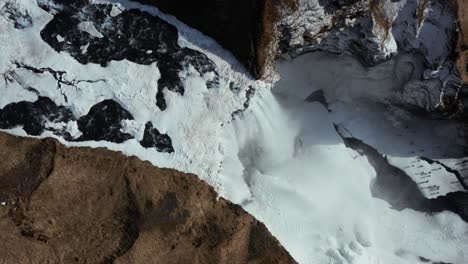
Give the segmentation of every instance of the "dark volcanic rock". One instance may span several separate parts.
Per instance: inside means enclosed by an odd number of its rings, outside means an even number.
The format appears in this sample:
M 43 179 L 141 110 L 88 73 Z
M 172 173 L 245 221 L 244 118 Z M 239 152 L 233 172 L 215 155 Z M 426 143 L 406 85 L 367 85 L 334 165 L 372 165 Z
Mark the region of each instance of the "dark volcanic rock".
M 105 100 L 95 105 L 89 110 L 88 114 L 82 117 L 77 120 L 79 130 L 84 134 L 77 141 L 86 141 L 90 140 L 99 141 L 103 140 L 117 143 L 121 143 L 133 137 L 129 134 L 121 132 L 123 120 L 132 120 L 133 118 L 129 112 L 121 107 L 118 103 L 112 100 Z
M 213 189 L 195 176 L 168 169 L 160 169 L 140 160 L 104 149 L 78 148 L 67 148 L 50 139 L 19 138 L 0 132 L 0 197 L 9 197 L 7 205 L 0 207 L 0 262 L 5 263 L 194 263 L 296 263 L 288 253 L 268 231 L 263 224 L 257 221 L 240 207 L 218 197 Z M 11 201 L 21 201 L 20 215 L 16 213 L 19 207 Z
M 23 101 L 6 105 L 3 109 L 0 109 L 0 129 L 10 129 L 21 126 L 28 135 L 39 136 L 44 132 L 48 131 L 69 141 L 105 141 L 117 143 L 121 143 L 134 137 L 128 133 L 122 132 L 124 120 L 133 120 L 133 116 L 128 111 L 123 108 L 114 100 L 105 100 L 91 107 L 88 114 L 77 119 L 73 114 L 70 109 L 64 106 L 58 106 L 50 99 L 46 97 L 39 97 L 37 101 L 32 102 Z M 160 152 L 173 152 L 172 141 L 168 135 L 160 133 L 157 128 L 153 128 L 153 123 L 147 123 L 143 140 L 139 143 L 146 148 L 155 148 Z M 79 138 L 73 138 L 67 130 L 67 123 L 71 121 L 77 121 L 78 129 L 82 134 Z
M 158 17 L 136 9 L 126 10 L 115 16 L 111 15 L 112 5 L 104 5 L 90 4 L 85 0 L 73 2 L 55 0 L 57 1 L 39 1 L 41 8 L 54 14 L 54 18 L 49 22 L 41 32 L 41 37 L 58 52 L 67 52 L 74 58 L 82 64 L 91 63 L 101 64 L 104 68 L 110 61 L 128 60 L 140 64 L 147 65 L 157 63 L 161 76 L 158 82 L 157 106 L 162 110 L 166 109 L 166 104 L 163 93 L 165 88 L 183 95 L 185 89 L 179 73 L 191 65 L 202 75 L 209 72 L 214 72 L 215 77 L 207 82 L 208 89 L 217 86 L 219 76 L 216 70 L 216 65 L 203 53 L 187 48 L 181 48 L 178 44 L 178 31 L 175 27 Z M 100 33 L 96 35 L 90 34 L 82 29 L 91 25 Z M 63 37 L 66 41 L 60 41 L 57 36 Z M 63 4 L 57 6 L 51 3 Z
M 23 126 L 23 129 L 30 135 L 37 136 L 44 132 L 47 122 L 55 123 L 58 122 L 67 122 L 73 118 L 71 111 L 62 106 L 57 106 L 53 101 L 46 97 L 39 97 L 37 101 L 33 102 L 28 102 L 24 101 L 16 103 L 12 103 L 6 106 L 2 109 L 0 109 L 0 128 L 5 129 L 13 128 L 17 126 Z
M 162 152 L 166 152 L 170 153 L 174 152 L 174 150 L 172 146 L 172 142 L 169 136 L 165 134 L 161 134 L 158 130 L 159 129 L 153 128 L 153 127 L 152 123 L 148 122 L 145 126 L 144 136 L 142 140 L 140 143 L 143 147 L 148 148 L 155 148 L 159 151 Z
M 140 2 L 158 7 L 162 11 L 176 16 L 180 20 L 214 38 L 222 45 L 233 53 L 247 68 L 253 75 L 259 78 L 264 77 L 266 65 L 270 63 L 271 57 L 270 50 L 276 57 L 276 52 L 271 50 L 276 49 L 277 36 L 275 23 L 280 19 L 280 12 L 286 13 L 290 12 L 298 6 L 296 0 L 269 0 L 265 1 L 261 0 L 204 0 L 200 1 L 182 0 L 137 0 Z

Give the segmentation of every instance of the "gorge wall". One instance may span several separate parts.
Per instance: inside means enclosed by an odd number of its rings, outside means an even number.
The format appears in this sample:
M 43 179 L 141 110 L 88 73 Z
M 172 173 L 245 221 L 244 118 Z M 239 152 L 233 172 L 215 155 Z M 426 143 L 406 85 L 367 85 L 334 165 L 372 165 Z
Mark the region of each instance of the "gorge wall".
M 457 66 L 462 77 L 465 82 L 468 82 L 468 0 L 458 0 L 454 2 L 453 0 L 455 9 L 457 13 L 459 26 L 459 33 L 457 51 Z
M 157 6 L 161 11 L 175 16 L 182 21 L 191 26 L 214 38 L 223 46 L 231 51 L 246 67 L 253 75 L 259 78 L 265 76 L 265 69 L 271 61 L 271 56 L 275 57 L 274 47 L 278 37 L 276 25 L 283 16 L 290 13 L 297 8 L 297 4 L 295 0 L 240 0 L 236 1 L 222 0 L 204 0 L 200 1 L 180 0 L 138 0 L 142 3 Z
M 414 15 L 417 16 L 419 27 L 424 23 L 425 16 L 433 1 L 422 0 L 408 1 L 389 1 L 355 0 L 340 1 L 326 0 L 291 0 L 251 1 L 207 0 L 194 2 L 183 0 L 172 1 L 166 0 L 137 0 L 141 3 L 157 6 L 161 11 L 175 16 L 189 25 L 216 39 L 219 43 L 232 52 L 256 78 L 268 78 L 274 75 L 274 61 L 283 54 L 287 53 L 293 56 L 308 51 L 316 49 L 354 54 L 363 59 L 363 62 L 373 64 L 385 59 L 394 52 L 396 48 L 391 35 L 392 27 L 406 3 L 417 2 L 417 8 Z M 464 82 L 468 81 L 466 62 L 467 30 L 466 14 L 468 5 L 466 0 L 455 0 L 454 4 L 459 23 L 458 30 L 460 34 L 459 38 L 457 67 Z M 346 43 L 339 43 L 346 34 Z M 341 36 L 335 34 L 337 30 L 342 30 Z

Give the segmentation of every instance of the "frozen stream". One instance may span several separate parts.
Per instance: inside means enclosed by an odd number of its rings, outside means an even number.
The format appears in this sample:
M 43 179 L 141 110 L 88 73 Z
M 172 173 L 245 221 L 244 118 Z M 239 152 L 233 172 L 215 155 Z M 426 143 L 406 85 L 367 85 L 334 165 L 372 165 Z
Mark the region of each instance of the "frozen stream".
M 226 184 L 225 195 L 230 199 L 241 204 L 251 213 L 265 223 L 272 232 L 299 263 L 385 263 L 425 263 L 429 260 L 435 262 L 468 263 L 468 225 L 456 214 L 445 212 L 432 215 L 408 209 L 400 211 L 393 209 L 387 201 L 373 197 L 370 187 L 377 174 L 366 158 L 345 146 L 333 124 L 337 124 L 344 134 L 358 138 L 371 145 L 388 158 L 389 163 L 405 171 L 417 182 L 419 173 L 408 171 L 407 164 L 423 163 L 418 157 L 424 154 L 447 164 L 464 158 L 459 142 L 457 124 L 452 122 L 421 120 L 403 111 L 387 107 L 383 104 L 393 99 L 402 83 L 411 79 L 396 59 L 372 69 L 365 69 L 351 57 L 337 57 L 321 53 L 312 53 L 280 64 L 279 69 L 283 77 L 273 90 L 259 90 L 251 100 L 249 109 L 227 128 L 223 177 Z M 455 176 L 447 171 L 417 164 L 420 171 L 435 169 L 425 184 L 439 186 L 438 192 L 425 191 L 424 184 L 417 183 L 425 197 L 432 198 L 463 189 Z M 317 90 L 322 90 L 329 103 L 330 113 L 323 104 L 311 100 L 319 97 Z M 398 196 L 398 188 L 403 186 L 394 186 Z

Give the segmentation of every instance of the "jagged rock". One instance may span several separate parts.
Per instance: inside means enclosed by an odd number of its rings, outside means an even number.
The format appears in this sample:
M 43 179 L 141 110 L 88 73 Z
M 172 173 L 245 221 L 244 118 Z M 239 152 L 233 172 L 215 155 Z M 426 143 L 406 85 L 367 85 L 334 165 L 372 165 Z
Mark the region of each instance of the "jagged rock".
M 97 141 L 103 140 L 119 143 L 121 143 L 133 137 L 129 134 L 125 133 L 121 131 L 122 127 L 122 120 L 132 120 L 133 116 L 128 111 L 124 109 L 116 102 L 112 100 L 105 100 L 91 107 L 88 114 L 82 117 L 77 120 L 78 127 L 84 134 L 77 140 L 82 141 L 92 140 Z
M 219 77 L 214 63 L 203 53 L 187 48 L 180 47 L 178 43 L 178 33 L 177 28 L 158 17 L 136 9 L 125 10 L 118 14 L 112 14 L 112 4 L 94 4 L 84 0 L 64 4 L 59 0 L 53 1 L 38 1 L 40 7 L 54 15 L 54 17 L 41 32 L 41 37 L 58 52 L 66 52 L 82 64 L 95 63 L 105 66 L 112 61 L 120 61 L 125 59 L 139 64 L 148 65 L 157 63 L 161 76 L 158 81 L 157 106 L 163 111 L 167 107 L 163 92 L 164 88 L 183 95 L 185 90 L 183 83 L 179 74 L 191 65 L 202 75 L 210 72 L 214 72 L 214 77 L 206 82 L 209 89 L 217 86 Z
M 269 232 L 263 224 L 255 219 L 238 206 L 218 197 L 213 188 L 193 175 L 181 173 L 174 170 L 156 168 L 146 162 L 104 149 L 78 148 L 67 148 L 50 139 L 20 138 L 0 133 L 0 194 L 2 205 L 0 209 L 0 262 L 5 263 L 198 263 L 296 263 L 289 254 Z
M 140 142 L 141 145 L 146 148 L 155 148 L 159 151 L 162 152 L 166 152 L 170 153 L 175 151 L 174 150 L 172 146 L 172 142 L 170 138 L 167 134 L 161 134 L 157 128 L 153 128 L 153 126 L 151 122 L 149 122 L 145 125 L 145 129 L 143 138 Z
M 373 66 L 384 62 L 393 56 L 401 54 L 413 54 L 419 56 L 424 68 L 434 76 L 427 74 L 421 77 L 422 82 L 413 85 L 410 90 L 425 93 L 436 99 L 432 105 L 418 103 L 416 107 L 424 111 L 442 110 L 450 115 L 457 115 L 461 110 L 460 95 L 460 80 L 455 77 L 456 66 L 452 56 L 453 45 L 456 38 L 455 14 L 446 7 L 448 2 L 439 0 L 411 0 L 403 1 L 385 0 L 381 1 L 367 0 L 335 1 L 331 0 L 247 1 L 223 1 L 207 0 L 196 3 L 192 1 L 140 0 L 140 2 L 157 6 L 164 12 L 170 13 L 190 25 L 213 37 L 236 55 L 257 78 L 276 79 L 274 67 L 275 61 L 282 55 L 295 57 L 310 51 L 323 50 L 334 53 L 355 55 L 364 66 Z M 458 69 L 466 79 L 465 44 L 460 43 L 459 50 Z M 459 6 L 460 28 L 462 33 L 464 27 L 463 13 L 468 5 L 463 1 Z M 400 104 L 414 107 L 414 102 L 403 100 Z M 432 81 L 437 81 L 441 84 L 433 86 Z M 403 95 L 402 98 L 410 98 L 412 95 Z M 461 34 L 460 39 L 466 38 Z M 438 36 L 434 42 L 434 35 Z
M 39 97 L 37 101 L 33 102 L 26 102 L 24 101 L 16 103 L 12 103 L 6 106 L 2 109 L 0 109 L 0 128 L 5 129 L 13 128 L 17 126 L 23 126 L 23 129 L 30 135 L 38 136 L 44 131 L 48 122 L 52 123 L 59 122 L 67 122 L 74 117 L 73 116 L 70 110 L 62 106 L 57 106 L 53 101 L 46 97 Z
M 38 136 L 47 131 L 63 138 L 69 141 L 105 141 L 117 143 L 121 143 L 135 137 L 124 131 L 124 122 L 134 119 L 132 115 L 117 102 L 110 99 L 102 101 L 92 106 L 87 114 L 77 119 L 69 108 L 65 106 L 58 106 L 50 98 L 39 96 L 35 102 L 31 102 L 23 101 L 6 105 L 3 109 L 0 107 L 0 129 L 12 129 L 20 126 L 28 135 Z M 147 122 L 143 138 L 139 143 L 146 148 L 156 148 L 157 151 L 170 153 L 174 151 L 171 138 L 166 134 L 159 133 L 158 129 L 153 127 L 153 123 Z M 75 137 L 70 134 L 75 133 Z
M 180 20 L 214 38 L 222 45 L 231 51 L 246 67 L 253 75 L 259 78 L 266 77 L 273 66 L 277 55 L 277 40 L 279 35 L 276 26 L 281 17 L 290 13 L 297 8 L 297 0 L 269 0 L 265 1 L 257 0 L 238 0 L 234 1 L 224 0 L 204 0 L 200 1 L 182 0 L 138 0 L 139 2 L 156 6 L 164 12 L 174 15 Z

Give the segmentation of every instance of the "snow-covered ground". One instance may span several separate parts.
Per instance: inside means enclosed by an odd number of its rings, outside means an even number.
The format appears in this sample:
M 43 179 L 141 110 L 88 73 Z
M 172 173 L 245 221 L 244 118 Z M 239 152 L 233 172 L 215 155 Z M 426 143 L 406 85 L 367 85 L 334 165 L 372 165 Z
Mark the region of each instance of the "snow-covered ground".
M 372 196 L 370 186 L 376 174 L 366 158 L 347 148 L 335 130 L 334 124 L 342 126 L 350 134 L 373 146 L 381 153 L 387 155 L 390 163 L 404 170 L 418 183 L 419 172 L 442 167 L 427 164 L 421 168 L 412 170 L 406 167 L 423 156 L 448 163 L 448 158 L 460 157 L 463 153 L 459 144 L 462 137 L 452 133 L 457 124 L 450 121 L 431 121 L 418 118 L 401 110 L 384 106 L 397 92 L 395 67 L 384 65 L 371 69 L 364 69 L 354 58 L 333 56 L 323 53 L 314 53 L 301 56 L 295 60 L 280 63 L 279 68 L 283 78 L 271 91 L 263 90 L 254 97 L 243 119 L 237 119 L 227 128 L 226 145 L 229 150 L 223 162 L 222 180 L 234 187 L 226 189 L 225 195 L 236 202 L 241 203 L 247 210 L 266 224 L 274 234 L 300 263 L 423 263 L 423 258 L 451 263 L 466 263 L 468 259 L 468 225 L 455 214 L 448 212 L 431 215 L 407 209 L 400 212 L 392 209 L 390 204 Z M 442 168 L 427 177 L 428 183 L 419 187 L 428 198 L 464 189 L 453 175 Z M 318 89 L 322 89 L 330 104 L 331 113 L 319 102 L 307 102 L 303 100 Z M 439 192 L 435 194 L 425 190 L 428 185 L 440 186 Z M 235 179 L 243 184 L 233 185 Z
M 212 40 L 178 22 L 172 17 L 162 15 L 156 8 L 146 7 L 129 1 L 106 1 L 114 2 L 110 16 L 115 15 L 127 8 L 137 8 L 155 15 L 160 15 L 177 26 L 179 33 L 179 46 L 203 51 L 216 63 L 220 78 L 219 86 L 209 90 L 206 85 L 209 74 L 202 76 L 192 67 L 181 73 L 183 84 L 186 88 L 184 96 L 167 90 L 164 93 L 168 105 L 166 110 L 162 111 L 156 106 L 156 95 L 160 73 L 157 64 L 141 65 L 126 60 L 112 61 L 105 67 L 95 63 L 81 64 L 66 52 L 57 52 L 41 39 L 40 32 L 54 16 L 39 8 L 35 0 L 8 0 L 18 9 L 30 15 L 33 22 L 32 26 L 22 29 L 13 28 L 14 23 L 5 16 L 0 16 L 0 43 L 2 52 L 0 52 L 0 109 L 10 103 L 23 101 L 34 102 L 38 97 L 36 93 L 25 88 L 32 87 L 41 95 L 52 99 L 56 104 L 67 106 L 77 117 L 85 115 L 93 105 L 107 99 L 115 100 L 136 119 L 130 123 L 125 122 L 124 129 L 140 132 L 148 121 L 154 123 L 161 133 L 166 133 L 171 137 L 175 151 L 171 154 L 157 152 L 154 148 L 146 149 L 140 146 L 135 138 L 120 144 L 105 142 L 65 142 L 62 138 L 57 138 L 69 146 L 81 146 L 104 147 L 120 151 L 128 155 L 135 155 L 160 167 L 176 168 L 181 171 L 195 173 L 217 188 L 221 188 L 222 184 L 217 177 L 222 155 L 219 151 L 223 124 L 229 122 L 234 111 L 241 108 L 245 98 L 246 87 L 251 84 L 259 87 L 268 85 L 254 81 L 242 71 L 239 63 L 235 61 L 232 55 L 224 50 Z M 50 74 L 45 73 L 41 74 L 17 67 L 13 61 L 39 68 L 47 68 L 65 72 L 64 80 L 104 80 L 95 82 L 78 82 L 75 87 L 63 85 L 58 89 L 57 80 Z M 102 35 L 89 21 L 79 27 L 88 33 L 99 37 Z M 68 126 L 71 134 L 80 134 L 76 129 L 76 122 L 72 121 Z M 20 127 L 9 131 L 21 135 L 25 134 Z M 50 132 L 46 131 L 40 137 L 55 136 Z M 0 1 L 0 10 L 7 2 Z M 67 41 L 65 36 L 60 36 L 60 40 Z
M 407 90 L 415 87 L 422 70 L 420 61 L 410 54 L 399 56 L 374 68 L 365 68 L 354 58 L 323 53 L 312 53 L 278 64 L 282 79 L 272 88 L 270 84 L 252 80 L 233 57 L 211 39 L 153 8 L 126 1 L 92 1 L 96 3 L 114 3 L 108 12 L 111 17 L 119 16 L 129 8 L 137 8 L 161 17 L 178 27 L 179 45 L 203 52 L 216 64 L 220 80 L 216 87 L 208 90 L 207 83 L 213 74 L 201 74 L 191 66 L 180 73 L 185 89 L 185 95 L 164 90 L 167 107 L 163 112 L 156 105 L 156 94 L 161 73 L 157 63 L 142 65 L 127 60 L 112 61 L 105 67 L 95 63 L 81 64 L 66 52 L 57 52 L 41 39 L 40 32 L 54 16 L 39 8 L 35 0 L 7 0 L 32 17 L 32 24 L 25 23 L 25 28 L 18 28 L 5 16 L 0 16 L 0 104 L 0 109 L 13 102 L 37 100 L 39 94 L 51 98 L 56 104 L 68 107 L 76 117 L 84 116 L 94 104 L 111 98 L 132 114 L 135 120 L 123 120 L 122 129 L 136 137 L 119 144 L 102 141 L 68 142 L 59 138 L 65 145 L 74 146 L 105 147 L 147 160 L 158 166 L 194 173 L 215 187 L 221 195 L 239 204 L 264 223 L 299 263 L 347 263 L 364 264 L 421 263 L 424 259 L 460 264 L 468 263 L 468 225 L 455 214 L 448 212 L 431 215 L 407 209 L 401 211 L 393 210 L 388 202 L 372 196 L 371 185 L 376 176 L 375 170 L 365 157 L 346 147 L 333 125 L 338 125 L 350 135 L 365 142 L 387 157 L 390 163 L 406 172 L 419 186 L 425 197 L 432 198 L 464 189 L 453 171 L 458 171 L 461 177 L 466 177 L 464 127 L 455 121 L 429 120 L 389 105 L 400 100 Z M 151 148 L 145 149 L 138 143 L 147 122 L 152 122 L 161 132 L 170 135 L 174 153 L 161 153 Z M 57 86 L 57 80 L 49 73 L 36 73 L 18 66 L 13 61 L 39 68 L 49 68 L 64 72 L 65 80 L 96 80 L 96 82 L 79 82 L 72 86 Z M 92 21 L 85 21 L 80 27 L 82 31 L 96 38 L 107 38 Z M 322 89 L 328 105 L 304 101 L 314 92 Z M 74 121 L 69 124 L 47 124 L 51 127 L 66 126 L 71 135 L 79 135 Z M 19 135 L 26 135 L 21 126 L 5 131 Z M 67 36 L 57 36 L 57 42 L 67 42 Z M 50 132 L 44 132 L 40 137 L 55 136 Z M 90 52 L 89 46 L 83 46 L 82 53 Z M 7 2 L 1 1 L 0 10 Z

